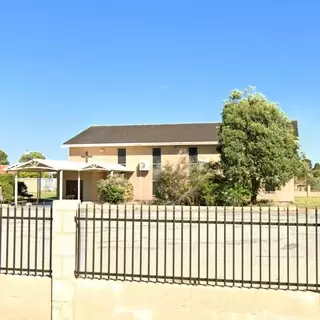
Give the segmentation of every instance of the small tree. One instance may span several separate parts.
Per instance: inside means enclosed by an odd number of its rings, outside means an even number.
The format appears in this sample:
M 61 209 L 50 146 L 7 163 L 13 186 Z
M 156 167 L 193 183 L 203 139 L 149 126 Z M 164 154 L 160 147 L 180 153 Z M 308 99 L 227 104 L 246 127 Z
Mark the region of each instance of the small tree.
M 133 186 L 123 175 L 117 174 L 112 175 L 114 176 L 109 176 L 108 178 L 97 181 L 97 189 L 100 202 L 105 202 L 113 204 L 124 203 L 133 200 Z
M 34 159 L 45 159 L 45 157 L 42 153 L 35 151 L 30 151 L 32 152 L 27 152 L 21 155 L 20 160 L 19 158 L 19 163 L 23 163 Z
M 313 168 L 312 171 L 314 178 L 320 178 L 320 165 L 319 163 L 315 163 Z
M 30 151 L 32 152 L 27 152 L 21 155 L 20 160 L 19 158 L 19 163 L 22 163 L 27 162 L 34 159 L 45 159 L 45 156 L 41 153 L 37 151 Z M 20 177 L 25 178 L 35 178 L 38 176 L 37 173 L 33 172 L 21 172 L 20 175 Z M 48 177 L 48 175 L 49 174 L 46 173 L 42 174 L 42 177 Z
M 312 169 L 312 164 L 310 160 L 306 158 L 304 154 L 303 153 L 300 157 L 300 166 L 299 166 L 295 176 L 296 183 L 304 185 L 305 188 L 308 192 L 308 186 L 313 185 L 315 180 L 314 173 Z
M 261 94 L 255 92 L 252 88 L 242 91 L 236 90 L 232 91 L 229 97 L 224 104 L 222 114 L 222 125 L 220 129 L 220 140 L 221 162 L 223 173 L 229 183 L 238 184 L 245 188 L 250 190 L 251 196 L 251 202 L 256 203 L 259 191 L 267 184 L 279 188 L 284 185 L 293 178 L 299 166 L 298 145 L 296 137 L 294 136 L 292 123 L 288 118 L 280 109 L 278 105 L 269 101 Z
M 0 165 L 9 165 L 9 162 L 7 153 L 2 150 L 0 150 Z

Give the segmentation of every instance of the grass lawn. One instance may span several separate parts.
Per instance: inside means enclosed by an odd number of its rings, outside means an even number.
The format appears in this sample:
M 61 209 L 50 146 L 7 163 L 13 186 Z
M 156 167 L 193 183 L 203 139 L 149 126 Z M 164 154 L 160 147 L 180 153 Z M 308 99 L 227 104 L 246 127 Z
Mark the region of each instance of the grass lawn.
M 55 192 L 48 192 L 42 191 L 41 194 L 41 199 L 44 200 L 55 200 L 57 197 L 57 193 Z M 37 196 L 37 193 L 32 193 L 34 198 L 38 197 Z
M 312 208 L 316 207 L 320 207 L 320 197 L 308 197 L 310 198 L 302 197 L 295 197 L 295 204 L 299 207 L 312 207 Z

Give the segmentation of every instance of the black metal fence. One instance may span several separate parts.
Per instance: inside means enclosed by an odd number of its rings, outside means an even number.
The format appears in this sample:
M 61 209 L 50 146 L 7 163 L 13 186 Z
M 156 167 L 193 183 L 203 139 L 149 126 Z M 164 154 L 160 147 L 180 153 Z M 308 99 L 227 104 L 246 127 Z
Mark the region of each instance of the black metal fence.
M 51 277 L 52 269 L 52 264 L 51 260 L 52 252 L 52 206 L 20 206 L 0 205 L 0 274 L 24 275 L 37 276 L 47 276 Z
M 75 219 L 77 228 L 75 276 L 89 278 L 186 284 L 195 285 L 209 285 L 232 286 L 294 290 L 304 290 L 319 291 L 319 218 L 317 209 L 300 211 L 292 208 L 269 208 L 255 207 L 247 208 L 148 206 L 96 206 L 80 208 Z

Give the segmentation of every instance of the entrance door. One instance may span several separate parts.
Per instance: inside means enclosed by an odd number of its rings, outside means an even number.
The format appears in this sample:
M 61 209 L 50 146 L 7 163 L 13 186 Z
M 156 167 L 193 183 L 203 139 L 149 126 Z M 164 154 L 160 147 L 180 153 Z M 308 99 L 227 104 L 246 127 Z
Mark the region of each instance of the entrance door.
M 78 195 L 78 181 L 76 180 L 66 180 L 66 197 L 69 198 L 77 199 Z M 80 199 L 82 202 L 83 198 L 83 180 L 81 180 L 80 183 Z

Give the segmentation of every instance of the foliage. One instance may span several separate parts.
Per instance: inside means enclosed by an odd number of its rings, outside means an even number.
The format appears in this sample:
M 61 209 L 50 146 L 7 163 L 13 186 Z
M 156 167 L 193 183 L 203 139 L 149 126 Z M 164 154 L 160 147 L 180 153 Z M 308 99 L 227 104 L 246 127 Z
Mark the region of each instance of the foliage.
M 260 189 L 264 187 L 266 183 L 278 188 L 286 184 L 289 180 L 293 178 L 298 169 L 300 163 L 298 153 L 298 145 L 296 137 L 294 136 L 292 124 L 288 118 L 280 109 L 278 105 L 267 100 L 262 94 L 258 93 L 251 87 L 243 91 L 236 90 L 231 92 L 229 98 L 225 101 L 222 113 L 222 126 L 220 127 L 219 144 L 219 149 L 221 153 L 221 163 L 223 174 L 228 182 L 236 192 L 241 194 L 246 193 L 238 188 L 240 187 L 251 192 L 251 202 L 255 203 Z
M 189 167 L 186 156 L 182 155 L 176 164 L 170 163 L 168 162 L 163 165 L 162 169 L 157 172 L 155 176 L 155 185 L 156 183 L 155 197 L 158 203 L 175 204 L 186 204 L 186 202 L 191 202 L 193 201 L 189 198 L 192 197 L 191 187 L 189 179 Z
M 2 189 L 2 193 L 5 200 L 6 201 L 11 201 L 14 197 L 14 176 L 11 174 L 2 174 L 4 175 L 0 175 L 0 186 Z M 21 181 L 18 181 L 18 196 L 25 197 L 28 193 L 27 187 L 25 183 Z
M 9 174 L 2 174 L 4 175 L 0 175 L 0 185 L 4 202 L 9 202 L 13 200 L 14 188 L 14 179 L 13 175 Z
M 199 203 L 197 204 L 201 205 L 212 206 L 216 204 L 216 193 L 215 195 L 218 186 L 215 182 L 210 179 L 204 179 L 199 185 Z
M 13 186 L 14 186 L 14 176 L 11 174 L 4 174 L 0 175 L 0 183 L 7 183 Z
M 216 194 L 216 205 L 231 206 L 240 206 L 247 205 L 250 203 L 251 199 L 251 190 L 248 189 L 236 183 L 232 183 L 225 181 L 221 183 L 220 183 L 217 189 Z
M 296 177 L 297 183 L 300 183 L 306 186 L 309 185 L 313 184 L 315 179 L 313 170 L 311 160 L 307 159 L 304 154 L 302 154 L 300 160 L 300 164 L 296 173 Z
M 99 201 L 104 202 L 110 203 L 114 204 L 123 203 L 133 200 L 133 186 L 123 175 L 115 174 L 112 176 L 110 176 L 105 179 L 99 180 L 97 184 L 97 188 L 99 199 Z
M 0 165 L 9 165 L 8 157 L 7 153 L 2 150 L 0 150 Z
M 45 156 L 41 153 L 37 151 L 32 151 L 22 154 L 19 160 L 19 163 L 23 163 L 34 159 L 45 159 Z M 39 175 L 35 172 L 22 172 L 18 175 L 23 178 L 37 178 L 38 176 Z M 48 174 L 43 172 L 42 177 L 48 177 Z
M 6 181 L 0 181 L 0 186 L 3 199 L 4 202 L 11 202 L 13 199 L 13 186 L 9 183 Z
M 313 167 L 313 170 L 320 170 L 320 163 L 315 163 Z
M 223 205 L 234 206 L 245 205 L 249 203 L 251 194 L 249 190 L 237 184 L 233 184 L 227 181 L 221 173 L 220 164 L 212 162 L 201 164 L 193 164 L 191 169 L 183 155 L 176 164 L 166 163 L 157 175 L 156 180 L 157 187 L 156 192 L 156 203 L 183 205 Z
M 20 160 L 19 158 L 19 163 L 23 163 L 34 159 L 45 159 L 45 157 L 42 153 L 35 151 L 29 151 L 31 152 L 27 152 L 21 155 Z
M 316 191 L 320 190 L 320 167 L 319 163 L 315 163 L 313 167 L 312 164 L 311 160 L 307 159 L 303 153 L 301 156 L 301 161 L 300 166 L 298 172 L 296 176 L 296 182 L 295 180 L 296 185 L 303 185 L 307 190 L 307 186 L 310 186 L 312 191 Z
M 216 204 L 216 198 L 221 178 L 220 165 L 218 162 L 207 162 L 209 163 L 196 164 L 193 169 L 190 173 L 190 182 L 193 187 L 194 193 L 194 202 L 191 204 L 198 205 L 206 205 L 211 206 Z
M 213 164 L 189 164 L 186 156 L 184 153 L 180 153 L 179 159 L 176 164 L 170 163 L 165 163 L 161 170 L 157 173 L 155 178 L 156 186 L 155 199 L 156 203 L 183 205 L 214 205 L 214 190 L 216 186 L 213 180 L 213 178 L 215 171 L 215 165 Z
M 311 191 L 320 191 L 320 179 L 319 177 L 315 177 L 310 184 L 310 187 Z

